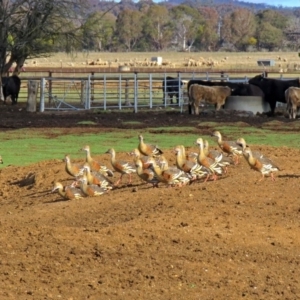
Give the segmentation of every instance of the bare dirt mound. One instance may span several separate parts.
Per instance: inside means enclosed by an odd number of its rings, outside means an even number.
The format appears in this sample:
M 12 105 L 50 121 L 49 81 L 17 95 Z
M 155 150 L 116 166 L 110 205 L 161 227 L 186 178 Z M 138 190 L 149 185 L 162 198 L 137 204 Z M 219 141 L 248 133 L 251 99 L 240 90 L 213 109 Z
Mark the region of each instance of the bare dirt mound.
M 260 174 L 251 170 L 243 158 L 239 165 L 230 167 L 228 173 L 214 182 L 197 182 L 189 186 L 169 188 L 164 187 L 154 188 L 143 183 L 135 175 L 132 186 L 126 186 L 127 179 L 116 189 L 101 196 L 65 202 L 57 193 L 51 193 L 54 180 L 59 180 L 66 185 L 73 180 L 64 170 L 64 163 L 60 160 L 47 161 L 25 167 L 6 166 L 0 170 L 0 232 L 1 246 L 0 299 L 193 299 L 300 299 L 299 266 L 300 229 L 299 175 L 299 149 L 255 147 L 276 161 L 283 168 L 276 176 L 276 181 L 272 182 L 269 177 L 259 183 Z M 83 116 L 59 118 L 55 115 L 26 114 L 16 111 L 3 113 L 0 126 L 8 128 L 33 126 L 38 127 L 54 126 L 67 127 L 81 120 L 98 117 L 96 128 L 103 130 L 118 126 L 118 121 L 112 126 L 114 120 L 109 116 L 92 114 Z M 142 118 L 146 127 L 171 123 L 188 126 L 188 116 L 171 114 L 147 115 L 130 116 L 135 120 Z M 171 165 L 175 163 L 175 155 L 168 149 L 165 154 Z M 96 158 L 110 167 L 109 156 L 103 155 Z M 80 132 L 96 129 L 77 125 L 72 127 Z M 256 119 L 252 126 L 260 126 L 261 119 Z M 122 153 L 120 158 L 129 159 L 126 153 Z M 122 113 L 115 118 L 126 118 Z

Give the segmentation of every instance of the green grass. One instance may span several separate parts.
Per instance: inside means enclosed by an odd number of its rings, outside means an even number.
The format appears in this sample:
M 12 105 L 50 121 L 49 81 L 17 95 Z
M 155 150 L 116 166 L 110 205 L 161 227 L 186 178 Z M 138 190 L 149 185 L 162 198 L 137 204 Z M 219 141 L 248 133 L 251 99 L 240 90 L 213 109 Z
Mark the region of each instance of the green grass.
M 210 135 L 213 130 L 219 130 L 226 139 L 236 139 L 243 136 L 249 145 L 267 145 L 277 147 L 285 146 L 293 148 L 300 148 L 300 140 L 297 133 L 283 132 L 279 132 L 265 128 L 259 128 L 238 126 L 218 126 L 218 123 L 209 123 L 210 125 L 205 131 L 199 126 L 198 128 L 190 127 L 178 127 L 180 128 L 168 127 L 152 128 L 137 130 L 119 129 L 104 133 L 94 134 L 88 133 L 77 135 L 68 134 L 57 129 L 49 129 L 43 133 L 36 129 L 32 130 L 25 129 L 9 131 L 0 133 L 1 145 L 1 154 L 5 163 L 1 167 L 9 165 L 27 165 L 41 161 L 55 159 L 62 160 L 65 154 L 69 154 L 72 159 L 84 158 L 84 152 L 79 150 L 86 144 L 90 145 L 91 149 L 92 155 L 100 155 L 105 153 L 109 148 L 113 148 L 118 152 L 124 152 L 131 151 L 138 146 L 138 135 L 142 134 L 146 143 L 154 144 L 158 145 L 161 149 L 171 149 L 180 143 L 188 147 L 195 147 L 195 142 L 198 136 L 208 140 L 211 146 L 216 146 L 216 139 Z
M 122 124 L 131 125 L 139 125 L 144 123 L 137 121 L 126 121 L 121 123 L 124 123 Z
M 91 121 L 82 121 L 77 123 L 79 125 L 95 125 L 98 123 Z

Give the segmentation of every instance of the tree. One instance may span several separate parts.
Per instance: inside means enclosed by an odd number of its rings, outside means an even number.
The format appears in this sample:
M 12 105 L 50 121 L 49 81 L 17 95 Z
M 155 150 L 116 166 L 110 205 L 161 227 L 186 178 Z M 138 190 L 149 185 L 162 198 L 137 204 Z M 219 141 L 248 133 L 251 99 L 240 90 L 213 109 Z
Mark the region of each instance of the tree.
M 284 36 L 283 29 L 287 27 L 288 22 L 288 18 L 279 12 L 271 10 L 265 10 L 258 13 L 257 16 L 257 21 L 258 25 L 257 30 L 257 36 L 259 47 L 261 48 L 263 47 L 269 49 L 270 51 L 279 48 L 283 45 Z
M 225 41 L 235 45 L 238 49 L 242 50 L 246 50 L 247 46 L 249 46 L 252 38 L 255 34 L 256 27 L 255 18 L 254 14 L 250 10 L 244 9 L 236 9 L 235 11 L 229 14 L 224 17 L 224 22 L 222 31 L 222 35 Z
M 1 74 L 8 72 L 14 62 L 17 65 L 15 70 L 17 74 L 26 59 L 48 55 L 54 48 L 55 43 L 62 35 L 66 47 L 65 51 L 72 51 L 72 44 L 78 41 L 77 31 L 81 27 L 86 16 L 87 8 L 85 0 L 0 0 L 0 13 L 2 17 L 0 24 L 0 42 L 1 46 L 0 53 L 0 64 Z M 7 54 L 10 53 L 9 60 Z
M 200 7 L 199 10 L 200 15 L 201 15 L 203 20 L 202 24 L 198 28 L 198 32 L 196 42 L 195 42 L 201 50 L 216 50 L 217 46 L 218 45 L 220 40 L 220 36 L 218 34 L 218 29 L 219 15 L 215 8 L 209 7 Z
M 190 50 L 195 41 L 200 23 L 202 19 L 198 11 L 188 6 L 184 5 L 180 5 L 171 9 L 170 13 L 173 21 L 174 35 L 174 40 L 177 41 L 177 44 L 181 45 L 180 50 Z
M 270 23 L 264 22 L 259 28 L 259 30 L 257 34 L 258 36 L 258 40 L 259 48 L 266 48 L 270 51 L 272 51 L 282 46 L 283 38 L 283 31 L 271 25 Z
M 286 28 L 288 22 L 288 18 L 284 15 L 278 11 L 272 10 L 266 10 L 259 12 L 257 15 L 258 20 L 261 24 L 265 22 L 270 24 L 274 27 L 279 29 L 283 29 Z
M 161 5 L 153 5 L 149 7 L 147 14 L 144 19 L 143 30 L 144 38 L 148 39 L 150 44 L 152 48 L 159 51 L 165 49 L 171 43 L 173 36 L 172 26 L 170 18 L 168 11 L 166 7 Z
M 125 46 L 127 51 L 131 51 L 134 47 L 139 39 L 142 35 L 142 13 L 138 11 L 125 9 L 125 10 L 120 13 L 116 21 L 116 31 L 119 42 Z
M 101 51 L 102 49 L 107 50 L 111 50 L 113 42 L 113 37 L 115 32 L 116 22 L 116 18 L 112 13 L 98 12 L 91 13 L 83 26 L 81 36 L 82 34 L 82 48 L 88 50 L 96 50 Z

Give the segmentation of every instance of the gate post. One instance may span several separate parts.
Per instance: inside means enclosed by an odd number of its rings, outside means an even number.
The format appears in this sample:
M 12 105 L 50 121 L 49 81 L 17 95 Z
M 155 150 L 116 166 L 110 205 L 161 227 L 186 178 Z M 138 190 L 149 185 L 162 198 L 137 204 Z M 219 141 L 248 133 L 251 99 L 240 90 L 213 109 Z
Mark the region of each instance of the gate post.
M 41 78 L 40 85 L 40 112 L 44 112 L 45 106 L 45 98 L 44 94 L 45 86 L 45 78 Z
M 153 108 L 153 104 L 152 89 L 152 81 L 153 83 L 152 79 L 152 75 L 150 72 L 149 77 L 149 92 L 150 96 L 149 103 L 150 101 L 149 106 L 149 108 L 151 109 Z
M 138 87 L 137 76 L 137 72 L 135 72 L 134 75 L 134 112 L 137 113 L 138 109 L 138 98 L 137 100 L 138 94 Z
M 29 112 L 36 112 L 37 95 L 39 86 L 39 82 L 37 81 L 29 80 L 28 83 L 28 91 L 27 106 L 26 110 Z
M 88 79 L 86 82 L 86 92 L 85 90 L 86 95 L 85 108 L 88 110 L 90 110 L 91 106 L 91 74 L 90 76 L 89 74 Z

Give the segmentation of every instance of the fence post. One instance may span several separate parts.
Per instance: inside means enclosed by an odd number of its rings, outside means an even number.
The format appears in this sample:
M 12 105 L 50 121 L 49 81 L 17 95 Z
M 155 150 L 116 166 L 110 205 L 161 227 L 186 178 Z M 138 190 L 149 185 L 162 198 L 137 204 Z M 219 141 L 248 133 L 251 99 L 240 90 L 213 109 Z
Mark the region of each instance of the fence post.
M 138 87 L 137 76 L 137 72 L 135 72 L 134 75 L 134 112 L 137 113 L 138 109 L 138 99 L 137 101 L 138 93 Z
M 48 86 L 49 96 L 48 103 L 51 103 L 52 99 L 52 78 L 51 80 L 52 76 L 52 72 L 50 70 L 49 72 L 49 76 L 47 77 L 51 78 L 49 80 L 49 88 Z
M 91 79 L 92 77 L 91 81 L 90 85 L 91 84 L 90 96 L 92 101 L 94 100 L 94 78 L 93 80 L 94 76 L 94 72 L 91 72 Z
M 166 77 L 166 73 L 164 73 L 164 85 L 163 96 L 164 106 L 166 109 L 167 105 L 167 98 L 169 98 L 169 95 L 167 93 L 167 84 Z
M 91 76 L 89 73 L 88 79 L 86 83 L 86 99 L 85 106 L 87 110 L 88 108 L 88 111 L 91 107 Z
M 181 80 L 181 76 L 180 72 L 177 73 L 178 81 L 178 105 L 179 107 L 182 106 L 182 99 L 183 101 L 182 93 Z
M 123 109 L 122 108 L 122 102 L 121 104 L 122 100 L 122 76 L 123 75 L 119 74 L 119 78 L 118 91 L 119 96 L 118 98 L 118 102 L 119 110 Z M 125 105 L 126 103 L 126 98 L 125 100 Z
M 40 112 L 44 112 L 45 104 L 44 89 L 45 91 L 45 78 L 41 78 L 40 83 Z
M 28 87 L 28 91 L 27 106 L 26 111 L 31 112 L 36 112 L 37 95 L 39 86 L 39 82 L 37 81 L 29 80 L 27 85 Z
M 125 104 L 128 103 L 129 103 L 129 81 L 128 77 L 125 81 Z
M 104 84 L 103 89 L 103 93 L 104 93 L 103 98 L 104 104 L 103 102 L 104 108 L 105 111 L 107 109 L 106 96 L 106 75 L 104 75 L 103 82 L 103 86 Z
M 150 96 L 149 103 L 150 101 L 149 105 L 149 109 L 150 107 L 152 110 L 153 105 L 152 88 L 152 75 L 150 72 L 149 77 L 149 92 Z

